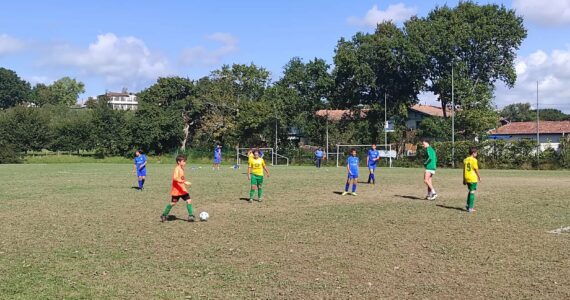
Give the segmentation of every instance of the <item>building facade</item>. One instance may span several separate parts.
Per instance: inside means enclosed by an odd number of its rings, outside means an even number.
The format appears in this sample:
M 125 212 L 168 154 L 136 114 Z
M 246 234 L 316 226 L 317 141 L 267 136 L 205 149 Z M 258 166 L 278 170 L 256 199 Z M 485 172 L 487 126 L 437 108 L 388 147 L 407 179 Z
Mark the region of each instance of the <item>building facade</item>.
M 104 95 L 108 100 L 108 104 L 115 110 L 136 110 L 138 107 L 138 102 L 136 94 L 125 92 L 108 92 Z

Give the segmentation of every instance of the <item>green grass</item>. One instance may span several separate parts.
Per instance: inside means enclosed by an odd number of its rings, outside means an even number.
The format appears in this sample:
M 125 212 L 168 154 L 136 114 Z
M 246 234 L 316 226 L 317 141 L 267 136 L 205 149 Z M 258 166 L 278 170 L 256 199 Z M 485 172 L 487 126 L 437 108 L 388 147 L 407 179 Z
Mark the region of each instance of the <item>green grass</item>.
M 345 172 L 342 168 L 274 167 L 265 187 L 265 202 L 250 204 L 240 198 L 247 198 L 248 186 L 244 170 L 231 170 L 228 166 L 216 173 L 203 164 L 202 169 L 187 165 L 187 175 L 193 183 L 192 195 L 196 212 L 207 210 L 212 218 L 207 223 L 188 223 L 181 220 L 159 223 L 159 215 L 167 203 L 173 164 L 150 164 L 146 190 L 141 193 L 131 188 L 137 184 L 130 164 L 77 163 L 37 165 L 0 165 L 0 299 L 151 299 L 217 299 L 238 298 L 249 299 L 446 298 L 521 298 L 570 299 L 570 234 L 548 234 L 549 230 L 570 225 L 570 171 L 505 171 L 483 170 L 476 201 L 477 212 L 471 215 L 461 210 L 467 190 L 461 183 L 461 170 L 439 170 L 434 181 L 441 197 L 435 202 L 416 199 L 424 196 L 423 171 L 418 169 L 380 169 L 377 187 L 360 185 L 358 198 L 338 195 L 344 185 Z M 173 208 L 172 214 L 185 219 L 185 206 Z

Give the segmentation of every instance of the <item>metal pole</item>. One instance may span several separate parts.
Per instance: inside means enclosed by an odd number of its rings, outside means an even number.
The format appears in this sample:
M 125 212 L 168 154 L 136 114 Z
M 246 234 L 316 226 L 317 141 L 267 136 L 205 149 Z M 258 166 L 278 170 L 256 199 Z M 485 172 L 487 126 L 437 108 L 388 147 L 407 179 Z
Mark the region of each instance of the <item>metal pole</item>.
M 275 147 L 273 155 L 274 157 L 274 165 L 277 165 L 277 157 L 278 139 L 278 130 L 277 119 L 276 117 L 275 124 Z
M 454 101 L 454 66 L 452 65 L 452 112 L 452 158 L 452 166 L 454 169 L 455 165 L 455 141 L 454 132 L 455 134 L 454 117 L 455 108 Z
M 536 160 L 537 164 L 536 168 L 540 170 L 540 142 L 540 111 L 538 105 L 538 79 L 536 82 Z
M 339 167 L 339 146 L 337 143 L 336 148 L 336 166 Z
M 387 94 L 385 93 L 384 105 L 385 119 L 384 125 L 385 145 L 385 151 L 388 151 L 387 128 L 388 130 L 387 117 Z M 388 152 L 389 157 L 389 161 L 390 169 L 392 164 L 391 155 L 391 151 Z
M 326 121 L 326 151 L 325 156 L 327 160 L 327 164 L 328 163 L 329 155 L 329 138 L 328 123 L 329 113 L 327 108 Z

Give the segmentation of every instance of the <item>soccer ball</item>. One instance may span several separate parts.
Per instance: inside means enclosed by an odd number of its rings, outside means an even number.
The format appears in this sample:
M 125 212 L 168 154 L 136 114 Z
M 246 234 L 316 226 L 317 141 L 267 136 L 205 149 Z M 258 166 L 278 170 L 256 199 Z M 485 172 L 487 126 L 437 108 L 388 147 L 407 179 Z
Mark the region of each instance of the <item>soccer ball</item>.
M 200 221 L 207 221 L 209 218 L 209 214 L 206 212 L 204 211 L 199 214 Z

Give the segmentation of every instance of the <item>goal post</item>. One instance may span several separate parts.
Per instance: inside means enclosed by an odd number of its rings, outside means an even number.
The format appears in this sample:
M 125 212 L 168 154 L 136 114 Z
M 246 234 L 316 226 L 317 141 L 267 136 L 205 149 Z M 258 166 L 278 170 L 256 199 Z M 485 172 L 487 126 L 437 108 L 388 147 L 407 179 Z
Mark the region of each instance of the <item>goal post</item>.
M 348 154 L 348 149 L 353 148 L 361 148 L 370 149 L 372 145 L 354 145 L 336 144 L 336 166 L 339 167 L 341 166 L 341 158 L 344 154 Z M 381 158 L 388 158 L 389 162 L 389 167 L 392 168 L 392 159 L 396 157 L 396 152 L 392 150 L 391 144 L 385 145 L 380 145 L 376 144 L 378 150 Z M 367 152 L 363 153 L 367 155 Z

